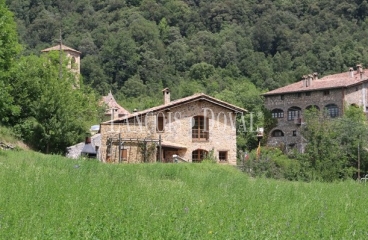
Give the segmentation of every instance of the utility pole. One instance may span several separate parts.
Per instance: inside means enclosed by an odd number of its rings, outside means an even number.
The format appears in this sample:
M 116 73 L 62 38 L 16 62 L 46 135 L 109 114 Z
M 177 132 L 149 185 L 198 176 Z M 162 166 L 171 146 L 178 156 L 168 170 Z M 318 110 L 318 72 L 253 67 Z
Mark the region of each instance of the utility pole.
M 359 136 L 358 147 L 358 178 L 359 182 L 361 178 L 360 175 L 360 142 L 361 136 Z
M 59 34 L 59 80 L 63 79 L 62 78 L 62 38 L 61 29 L 60 27 Z

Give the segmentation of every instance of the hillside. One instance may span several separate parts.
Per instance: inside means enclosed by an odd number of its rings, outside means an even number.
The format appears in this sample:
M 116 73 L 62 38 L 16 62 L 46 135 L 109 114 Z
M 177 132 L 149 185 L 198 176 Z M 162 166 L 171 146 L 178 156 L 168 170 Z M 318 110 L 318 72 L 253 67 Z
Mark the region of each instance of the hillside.
M 366 214 L 368 193 L 365 185 L 354 182 L 324 183 L 287 182 L 263 179 L 252 179 L 232 167 L 213 164 L 130 164 L 116 165 L 102 164 L 96 161 L 74 160 L 26 151 L 20 152 L 0 151 L 0 225 L 0 239 L 179 239 L 364 239 L 367 234 L 366 223 Z
M 85 83 L 89 84 L 101 94 L 107 94 L 110 88 L 124 106 L 131 110 L 135 108 L 141 109 L 159 102 L 160 90 L 166 87 L 171 87 L 174 99 L 202 91 L 221 98 L 227 98 L 245 108 L 252 108 L 239 94 L 247 94 L 249 87 L 244 82 L 252 83 L 261 91 L 273 89 L 298 80 L 302 75 L 317 72 L 322 76 L 334 72 L 344 71 L 358 63 L 368 65 L 367 43 L 368 35 L 367 26 L 368 4 L 366 0 L 335 1 L 321 0 L 301 1 L 273 1 L 269 0 L 251 1 L 232 0 L 228 1 L 190 0 L 161 1 L 145 0 L 110 1 L 106 0 L 80 0 L 72 2 L 65 0 L 44 0 L 36 1 L 6 0 L 9 7 L 15 14 L 19 36 L 25 49 L 24 54 L 34 53 L 40 55 L 40 50 L 55 44 L 61 28 L 63 43 L 82 52 L 82 73 Z
M 64 153 L 66 147 L 83 140 L 89 127 L 101 121 L 97 103 L 100 98 L 111 90 L 120 105 L 130 111 L 134 109 L 142 110 L 162 103 L 161 90 L 166 87 L 170 87 L 172 100 L 202 92 L 236 105 L 254 113 L 254 120 L 246 115 L 247 128 L 251 129 L 250 122 L 265 129 L 265 134 L 272 124 L 267 118 L 268 114 L 264 109 L 261 93 L 298 80 L 303 75 L 317 72 L 320 76 L 343 71 L 360 63 L 364 66 L 368 65 L 367 45 L 368 41 L 368 4 L 366 0 L 333 1 L 301 0 L 291 1 L 279 0 L 275 1 L 267 0 L 251 1 L 231 0 L 227 1 L 191 0 L 156 1 L 150 0 L 80 0 L 71 2 L 67 0 L 41 0 L 37 1 L 5 0 L 0 2 L 0 13 L 5 16 L 1 20 L 6 24 L 0 24 L 0 32 L 7 33 L 0 36 L 0 50 L 5 58 L 0 60 L 0 122 L 13 128 L 28 143 L 37 150 L 47 153 Z M 63 43 L 82 52 L 80 89 L 72 89 L 76 78 L 70 75 L 57 54 L 50 56 L 41 55 L 41 50 L 58 44 L 60 29 Z M 249 151 L 256 148 L 258 143 L 253 132 L 239 133 L 238 149 Z

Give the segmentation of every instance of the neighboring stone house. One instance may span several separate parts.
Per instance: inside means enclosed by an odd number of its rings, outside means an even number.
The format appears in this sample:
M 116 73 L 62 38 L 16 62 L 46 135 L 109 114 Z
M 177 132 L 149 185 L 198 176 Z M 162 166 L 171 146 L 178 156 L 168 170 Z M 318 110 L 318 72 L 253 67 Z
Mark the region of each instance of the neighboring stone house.
M 357 69 L 350 68 L 347 72 L 329 75 L 319 79 L 317 73 L 311 74 L 307 76 L 303 76 L 302 80 L 297 82 L 268 92 L 264 94 L 266 108 L 270 110 L 273 118 L 278 120 L 277 126 L 270 131 L 268 139 L 268 145 L 275 146 L 283 146 L 287 149 L 295 148 L 303 153 L 306 141 L 300 133 L 301 127 L 303 123 L 303 114 L 306 109 L 314 107 L 322 111 L 326 111 L 327 116 L 334 118 L 343 115 L 345 104 L 352 105 L 362 106 L 366 113 L 368 110 L 368 97 L 367 93 L 368 81 L 368 76 L 361 65 L 357 65 Z
M 79 75 L 80 73 L 80 60 L 81 52 L 71 48 L 62 44 L 60 46 L 60 44 L 43 50 L 41 50 L 41 52 L 60 51 L 60 50 L 63 51 L 70 60 L 68 66 L 71 71 Z
M 110 91 L 107 96 L 103 96 L 102 99 L 101 103 L 104 104 L 105 104 L 106 108 L 105 115 L 104 113 L 105 118 L 104 121 L 111 120 L 127 116 L 130 114 L 129 112 L 117 103 L 114 97 Z
M 179 99 L 174 101 L 170 101 L 170 89 L 163 89 L 164 100 L 164 104 L 159 106 L 148 109 L 120 118 L 114 120 L 101 123 L 100 129 L 101 137 L 100 160 L 104 162 L 124 162 L 128 163 L 147 162 L 172 162 L 179 159 L 188 162 L 199 162 L 203 160 L 205 156 L 210 155 L 219 162 L 235 165 L 237 152 L 236 145 L 236 132 L 235 119 L 237 114 L 243 114 L 246 110 L 228 103 L 209 96 L 202 93 Z

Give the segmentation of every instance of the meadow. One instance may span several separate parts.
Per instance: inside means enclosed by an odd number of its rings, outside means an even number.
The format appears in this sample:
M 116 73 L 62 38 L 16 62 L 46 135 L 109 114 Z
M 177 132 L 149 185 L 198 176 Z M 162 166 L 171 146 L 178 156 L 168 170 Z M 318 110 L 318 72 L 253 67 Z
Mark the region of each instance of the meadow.
M 208 163 L 196 164 L 129 164 L 113 165 L 100 163 L 94 160 L 72 160 L 59 156 L 45 155 L 29 151 L 0 151 L 0 239 L 368 239 L 367 221 L 368 215 L 368 185 L 351 181 L 330 183 L 310 182 L 312 183 L 280 181 L 262 178 L 253 179 L 233 167 Z

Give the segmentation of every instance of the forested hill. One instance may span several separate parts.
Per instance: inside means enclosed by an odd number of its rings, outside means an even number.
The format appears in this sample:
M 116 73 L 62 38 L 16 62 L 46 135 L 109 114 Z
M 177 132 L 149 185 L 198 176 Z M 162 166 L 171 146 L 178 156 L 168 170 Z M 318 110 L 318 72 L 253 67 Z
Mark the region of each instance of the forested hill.
M 258 94 L 262 91 L 273 89 L 300 79 L 302 75 L 314 72 L 324 75 L 329 73 L 345 71 L 358 63 L 368 66 L 367 48 L 368 44 L 368 0 L 273 0 L 226 0 L 157 0 L 6 0 L 8 7 L 15 15 L 18 27 L 19 38 L 25 49 L 24 54 L 40 54 L 40 50 L 55 45 L 61 27 L 63 40 L 65 44 L 82 52 L 81 70 L 85 83 L 89 84 L 101 94 L 105 94 L 111 89 L 120 101 L 125 101 L 128 106 L 135 104 L 143 108 L 157 103 L 162 89 L 166 87 L 172 88 L 173 98 L 189 95 L 195 92 L 205 92 L 250 109 L 259 103 Z

